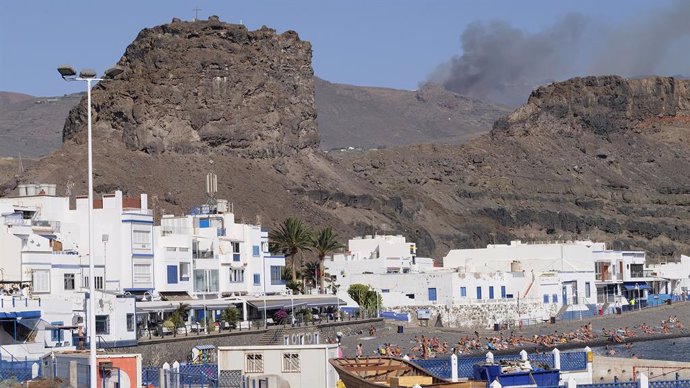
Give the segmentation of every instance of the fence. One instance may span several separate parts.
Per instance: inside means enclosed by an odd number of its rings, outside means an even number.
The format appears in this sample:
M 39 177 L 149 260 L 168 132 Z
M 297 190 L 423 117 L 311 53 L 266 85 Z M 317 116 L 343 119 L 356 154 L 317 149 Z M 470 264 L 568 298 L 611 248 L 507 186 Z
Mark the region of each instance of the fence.
M 218 387 L 218 368 L 217 364 L 180 364 L 176 362 L 171 365 L 166 362 L 162 368 L 154 366 L 142 367 L 142 383 L 146 386 L 151 386 L 159 388 L 214 388 Z
M 14 362 L 0 360 L 0 381 L 5 380 L 15 380 L 19 382 L 30 380 L 40 375 L 40 363 L 37 361 L 12 361 Z
M 519 355 L 510 355 L 494 356 L 489 352 L 486 357 L 459 357 L 457 361 L 458 377 L 473 378 L 473 364 L 486 362 L 487 358 L 492 358 L 496 363 L 505 360 L 519 360 L 517 359 L 529 360 L 534 367 L 545 369 L 559 369 L 562 371 L 578 371 L 587 369 L 587 351 L 567 352 L 562 353 L 556 349 L 550 353 L 535 353 L 529 354 L 523 350 Z M 437 358 L 433 359 L 419 359 L 411 361 L 426 369 L 437 377 L 447 379 L 451 377 L 451 362 L 450 358 Z

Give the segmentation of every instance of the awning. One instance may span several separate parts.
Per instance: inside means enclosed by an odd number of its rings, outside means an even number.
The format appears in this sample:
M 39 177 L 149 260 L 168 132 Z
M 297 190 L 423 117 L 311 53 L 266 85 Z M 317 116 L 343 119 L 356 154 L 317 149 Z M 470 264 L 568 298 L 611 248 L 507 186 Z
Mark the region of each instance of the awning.
M 623 286 L 626 291 L 651 289 L 651 287 L 644 282 L 633 282 L 631 283 L 624 283 Z
M 162 300 L 169 301 L 184 301 L 191 300 L 192 298 L 188 293 L 183 291 L 184 292 L 159 292 L 160 295 Z
M 16 312 L 0 312 L 0 319 L 4 318 L 7 319 L 13 319 L 20 318 L 27 319 L 36 318 L 40 318 L 42 312 L 38 311 L 18 311 Z
M 348 303 L 335 296 L 331 295 L 332 296 L 300 296 L 292 299 L 288 298 L 277 298 L 269 297 L 265 299 L 257 298 L 253 298 L 247 301 L 249 304 L 259 310 L 285 309 L 311 307 L 335 306 L 339 305 L 344 306 Z

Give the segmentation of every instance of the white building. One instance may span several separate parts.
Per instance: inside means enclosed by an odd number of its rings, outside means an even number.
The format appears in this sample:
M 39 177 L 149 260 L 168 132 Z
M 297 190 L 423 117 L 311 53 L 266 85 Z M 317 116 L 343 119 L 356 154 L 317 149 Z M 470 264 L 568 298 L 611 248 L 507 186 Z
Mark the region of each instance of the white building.
M 654 293 L 676 295 L 687 295 L 690 290 L 690 256 L 681 255 L 680 260 L 676 262 L 661 263 L 648 265 L 648 269 L 649 275 L 665 281 L 662 282 L 653 282 Z
M 226 381 L 235 377 L 238 384 L 247 379 L 251 382 L 259 380 L 268 379 L 268 386 L 285 387 L 334 387 L 338 379 L 337 373 L 327 360 L 338 357 L 338 349 L 336 344 L 314 344 L 310 345 L 249 346 L 222 346 L 218 348 L 218 357 L 219 379 Z

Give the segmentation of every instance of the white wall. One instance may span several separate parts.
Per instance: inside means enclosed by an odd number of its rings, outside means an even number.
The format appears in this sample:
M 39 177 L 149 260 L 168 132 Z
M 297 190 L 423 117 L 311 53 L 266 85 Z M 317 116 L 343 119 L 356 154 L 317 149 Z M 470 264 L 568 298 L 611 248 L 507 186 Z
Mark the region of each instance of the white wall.
M 218 361 L 220 373 L 227 370 L 241 370 L 243 375 L 250 377 L 257 377 L 277 375 L 289 383 L 291 387 L 333 387 L 338 379 L 337 373 L 327 360 L 337 357 L 337 344 L 324 344 L 322 345 L 256 346 L 237 347 L 223 346 L 218 348 Z M 260 354 L 263 358 L 263 373 L 247 373 L 247 354 Z M 300 367 L 298 372 L 283 372 L 283 357 L 284 353 L 298 354 Z

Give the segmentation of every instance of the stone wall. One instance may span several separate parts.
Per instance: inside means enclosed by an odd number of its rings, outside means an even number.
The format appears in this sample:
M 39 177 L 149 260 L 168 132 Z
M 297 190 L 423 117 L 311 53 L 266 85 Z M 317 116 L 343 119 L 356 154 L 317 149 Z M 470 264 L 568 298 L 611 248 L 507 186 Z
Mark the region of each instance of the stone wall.
M 262 343 L 262 339 L 271 338 L 276 330 L 284 330 L 280 335 L 280 344 L 283 335 L 302 334 L 319 332 L 321 344 L 335 339 L 338 331 L 346 335 L 357 334 L 360 330 L 365 333 L 373 324 L 378 330 L 384 326 L 383 319 L 376 318 L 364 320 L 333 322 L 316 325 L 293 327 L 272 326 L 267 330 L 258 330 L 225 332 L 209 335 L 198 335 L 190 333 L 187 337 L 183 334 L 176 337 L 168 337 L 161 339 L 153 339 L 140 342 L 137 346 L 112 348 L 109 352 L 118 353 L 138 353 L 142 354 L 144 365 L 154 365 L 159 366 L 166 362 L 171 364 L 175 361 L 181 362 L 188 361 L 192 348 L 198 345 L 231 346 L 242 346 L 257 345 Z
M 493 327 L 493 323 L 514 323 L 519 319 L 539 320 L 548 319 L 557 313 L 558 305 L 544 304 L 536 300 L 520 301 L 518 315 L 518 305 L 516 300 L 504 302 L 500 301 L 489 303 L 458 305 L 450 307 L 443 305 L 437 305 L 391 308 L 397 312 L 409 312 L 413 323 L 418 324 L 416 313 L 418 309 L 431 309 L 430 326 L 434 326 L 440 315 L 442 326 L 447 327 L 461 327 L 484 328 Z

